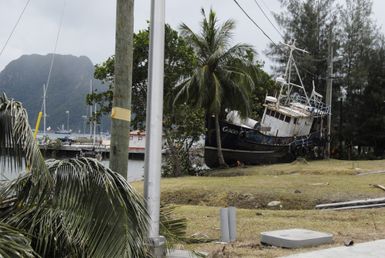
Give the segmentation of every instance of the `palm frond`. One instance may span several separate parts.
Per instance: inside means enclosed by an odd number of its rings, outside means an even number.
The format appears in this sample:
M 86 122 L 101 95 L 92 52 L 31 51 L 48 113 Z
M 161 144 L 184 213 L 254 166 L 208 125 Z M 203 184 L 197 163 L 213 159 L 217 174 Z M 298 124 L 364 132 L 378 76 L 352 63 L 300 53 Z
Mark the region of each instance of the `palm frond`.
M 16 227 L 24 229 L 34 236 L 34 247 L 43 256 L 57 256 L 64 253 L 71 255 L 93 257 L 147 257 L 147 237 L 148 217 L 143 200 L 120 175 L 110 170 L 94 159 L 80 158 L 82 159 L 56 160 L 47 161 L 48 169 L 54 180 L 53 188 L 44 190 L 44 200 L 38 204 L 23 197 L 33 193 L 33 189 L 25 187 L 32 184 L 32 177 L 29 173 L 23 178 L 10 183 L 6 194 L 20 197 L 15 203 L 18 208 L 13 211 L 12 217 L 9 217 L 8 222 Z
M 171 248 L 175 243 L 179 243 L 184 242 L 186 238 L 187 220 L 184 218 L 175 218 L 174 211 L 176 206 L 169 206 L 171 205 L 166 206 L 162 205 L 160 208 L 160 234 L 166 238 L 167 242 L 168 248 Z
M 26 111 L 23 107 L 21 103 L 8 98 L 4 93 L 0 98 L 0 169 L 3 171 L 7 170 L 13 172 L 19 172 L 24 168 L 28 170 L 33 174 L 36 183 L 39 179 L 40 184 L 50 183 L 50 179 L 49 174 L 44 162 L 44 159 L 34 138 L 32 131 L 28 123 L 28 116 Z
M 31 246 L 31 239 L 17 229 L 10 226 L 0 221 L 0 257 L 39 257 L 34 251 Z

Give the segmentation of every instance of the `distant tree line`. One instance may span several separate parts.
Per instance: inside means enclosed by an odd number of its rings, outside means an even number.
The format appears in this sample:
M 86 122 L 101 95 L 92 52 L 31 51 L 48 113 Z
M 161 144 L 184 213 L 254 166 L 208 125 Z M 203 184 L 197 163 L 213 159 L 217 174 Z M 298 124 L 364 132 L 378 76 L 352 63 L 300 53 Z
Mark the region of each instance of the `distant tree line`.
M 385 142 L 385 47 L 384 36 L 379 30 L 373 17 L 372 0 L 347 0 L 343 2 L 334 0 L 280 0 L 282 12 L 275 14 L 275 18 L 283 33 L 283 41 L 289 41 L 295 38 L 297 47 L 308 50 L 310 54 L 296 53 L 297 64 L 302 74 L 304 82 L 311 89 L 313 80 L 324 97 L 326 89 L 329 44 L 332 44 L 334 60 L 332 115 L 332 131 L 331 136 L 333 157 L 345 159 L 379 157 L 384 156 Z M 287 59 L 281 48 L 271 44 L 269 54 L 276 63 L 275 69 L 279 71 Z

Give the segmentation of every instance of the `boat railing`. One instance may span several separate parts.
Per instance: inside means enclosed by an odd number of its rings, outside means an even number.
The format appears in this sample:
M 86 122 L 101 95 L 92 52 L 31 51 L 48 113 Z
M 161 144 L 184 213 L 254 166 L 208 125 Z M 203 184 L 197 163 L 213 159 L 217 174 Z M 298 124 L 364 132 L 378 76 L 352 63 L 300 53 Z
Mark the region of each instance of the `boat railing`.
M 289 97 L 285 98 L 288 100 L 284 100 L 284 103 L 290 103 L 296 102 L 294 103 L 299 103 L 305 106 L 306 111 L 310 112 L 314 117 L 321 117 L 329 114 L 331 109 L 330 110 L 330 106 L 327 105 L 321 100 L 314 98 L 309 99 L 304 96 L 302 96 L 298 94 L 294 94 Z

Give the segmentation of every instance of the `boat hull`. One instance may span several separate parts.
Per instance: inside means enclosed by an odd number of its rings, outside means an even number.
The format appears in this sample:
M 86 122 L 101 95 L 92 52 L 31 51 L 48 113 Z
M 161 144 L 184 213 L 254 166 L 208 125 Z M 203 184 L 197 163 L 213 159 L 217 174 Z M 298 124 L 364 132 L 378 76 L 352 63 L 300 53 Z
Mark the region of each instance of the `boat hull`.
M 222 152 L 226 163 L 230 165 L 239 164 L 265 164 L 291 162 L 298 156 L 302 156 L 310 151 L 315 145 L 319 145 L 316 134 L 309 135 L 305 137 L 276 137 L 266 135 L 255 129 L 247 128 L 222 121 L 220 122 L 221 140 Z M 206 165 L 210 167 L 214 167 L 218 166 L 218 159 L 216 137 L 215 128 L 208 127 L 205 143 L 205 154 L 204 154 Z

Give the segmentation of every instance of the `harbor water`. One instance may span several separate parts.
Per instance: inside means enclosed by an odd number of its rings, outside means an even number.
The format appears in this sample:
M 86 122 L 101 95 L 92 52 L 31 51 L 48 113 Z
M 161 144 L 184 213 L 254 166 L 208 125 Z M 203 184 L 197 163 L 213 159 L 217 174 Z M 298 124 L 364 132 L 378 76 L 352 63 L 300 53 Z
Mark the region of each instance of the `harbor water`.
M 144 161 L 142 160 L 134 160 L 130 159 L 128 163 L 128 173 L 127 180 L 130 182 L 141 180 L 143 179 L 144 173 Z M 15 171 L 9 167 L 8 168 L 6 167 L 5 171 L 0 171 L 0 182 L 3 181 L 11 180 L 16 179 L 19 175 L 20 177 L 20 173 L 25 173 L 25 169 L 23 168 L 19 171 Z M 109 160 L 102 160 L 101 163 L 107 167 L 109 166 Z

